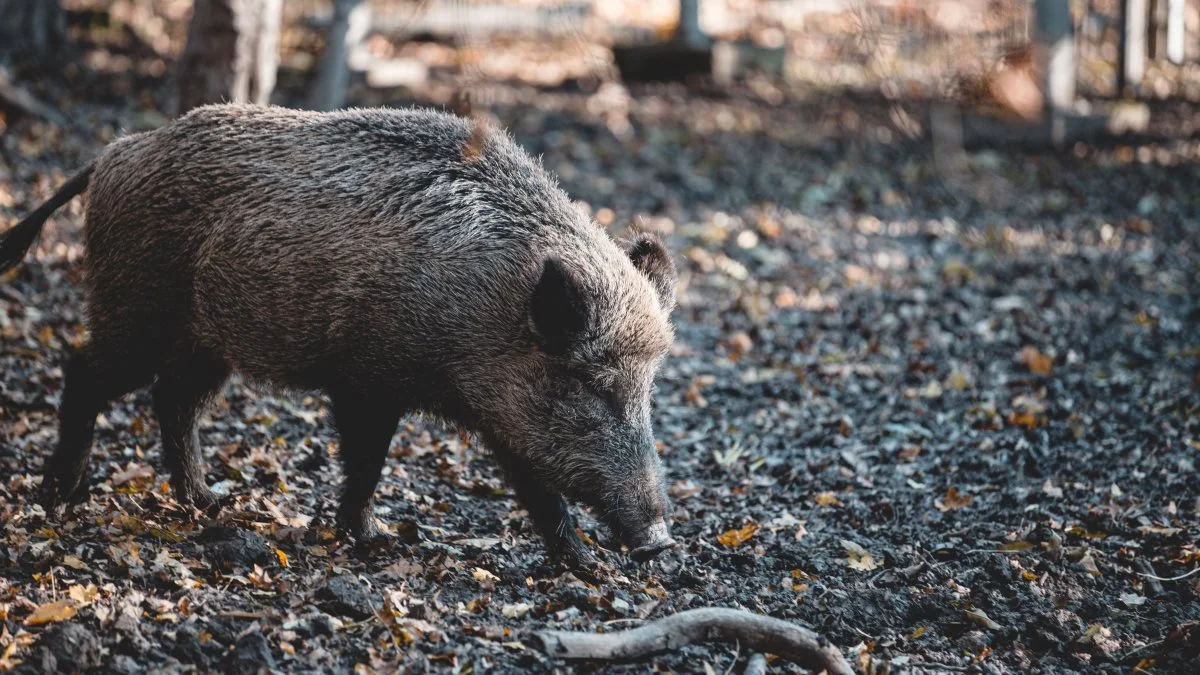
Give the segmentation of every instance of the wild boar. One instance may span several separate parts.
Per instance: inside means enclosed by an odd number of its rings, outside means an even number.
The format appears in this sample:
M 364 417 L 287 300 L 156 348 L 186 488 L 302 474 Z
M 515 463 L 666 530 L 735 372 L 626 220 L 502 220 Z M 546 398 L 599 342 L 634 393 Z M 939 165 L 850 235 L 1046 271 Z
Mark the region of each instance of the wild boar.
M 85 499 L 94 420 L 113 398 L 150 383 L 167 467 L 177 499 L 207 509 L 217 501 L 205 482 L 196 421 L 235 369 L 251 382 L 327 394 L 340 438 L 345 482 L 338 513 L 339 526 L 361 540 L 379 536 L 371 501 L 401 416 L 421 410 L 477 433 L 490 448 L 554 557 L 578 566 L 595 561 L 578 536 L 567 499 L 589 505 L 640 561 L 676 544 L 669 535 L 663 473 L 651 428 L 651 387 L 659 364 L 673 341 L 675 266 L 658 239 L 642 233 L 623 248 L 576 208 L 551 176 L 506 134 L 436 111 L 379 109 L 316 113 L 271 107 L 217 105 L 202 107 L 157 130 L 120 138 L 41 207 L 2 236 L 0 272 L 17 265 L 53 211 L 87 189 L 89 196 L 84 235 L 89 342 L 66 360 L 58 445 L 45 466 L 42 491 L 48 508 Z

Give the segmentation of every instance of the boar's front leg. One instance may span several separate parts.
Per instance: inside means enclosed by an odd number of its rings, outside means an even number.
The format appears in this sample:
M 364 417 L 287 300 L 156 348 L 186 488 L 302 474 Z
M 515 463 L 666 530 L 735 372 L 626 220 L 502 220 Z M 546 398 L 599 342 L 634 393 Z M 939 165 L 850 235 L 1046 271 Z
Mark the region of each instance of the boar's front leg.
M 594 567 L 598 561 L 581 539 L 576 529 L 576 523 L 563 496 L 549 491 L 539 482 L 526 462 L 508 452 L 495 452 L 520 503 L 528 512 L 531 519 L 542 535 L 550 555 L 567 566 L 578 569 Z
M 207 511 L 219 501 L 206 484 L 204 464 L 200 453 L 197 426 L 198 419 L 208 403 L 222 387 L 230 372 L 229 365 L 213 353 L 194 352 L 163 367 L 152 389 L 154 410 L 159 423 L 162 439 L 164 463 L 169 471 L 171 484 L 179 501 Z
M 343 493 L 337 516 L 338 526 L 365 544 L 383 537 L 373 514 L 373 498 L 391 442 L 402 413 L 386 395 L 371 396 L 348 392 L 331 392 L 335 422 L 340 436 L 340 456 L 345 474 Z

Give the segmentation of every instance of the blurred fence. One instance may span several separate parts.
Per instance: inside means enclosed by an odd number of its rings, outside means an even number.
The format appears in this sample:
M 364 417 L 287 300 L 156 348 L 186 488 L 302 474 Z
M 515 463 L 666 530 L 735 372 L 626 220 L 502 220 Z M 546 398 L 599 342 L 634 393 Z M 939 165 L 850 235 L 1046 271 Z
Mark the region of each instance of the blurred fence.
M 700 25 L 708 35 L 781 51 L 780 80 L 818 88 L 867 88 L 903 97 L 972 97 L 996 69 L 1028 61 L 1033 0 L 700 0 Z M 672 34 L 678 15 L 678 0 L 369 0 L 372 29 L 366 48 L 383 57 L 406 55 L 447 70 L 456 70 L 481 79 L 517 79 L 537 85 L 554 85 L 582 75 L 612 77 L 611 44 L 665 40 Z M 1072 0 L 1070 6 L 1075 27 L 1078 89 L 1082 95 L 1112 95 L 1115 91 L 1122 0 Z M 1183 64 L 1165 60 L 1163 15 L 1170 0 L 1144 0 L 1138 5 L 1147 12 L 1148 48 L 1156 52 L 1147 65 L 1145 96 L 1200 98 L 1200 0 L 1184 0 L 1186 32 Z M 166 52 L 176 52 L 182 42 L 190 0 L 62 0 L 69 11 L 104 11 L 144 32 Z M 282 45 L 284 62 L 302 71 L 310 67 L 322 44 L 322 29 L 332 12 L 332 0 L 285 0 Z

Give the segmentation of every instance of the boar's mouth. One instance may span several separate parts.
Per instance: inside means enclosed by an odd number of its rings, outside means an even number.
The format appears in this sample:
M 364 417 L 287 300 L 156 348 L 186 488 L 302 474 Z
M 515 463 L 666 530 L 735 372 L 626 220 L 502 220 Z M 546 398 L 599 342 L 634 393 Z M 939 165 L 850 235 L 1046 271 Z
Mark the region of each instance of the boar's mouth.
M 630 555 L 636 562 L 644 562 L 649 560 L 666 550 L 677 547 L 677 543 L 670 535 L 664 520 L 659 518 L 646 527 L 627 537 L 625 543 L 630 549 Z

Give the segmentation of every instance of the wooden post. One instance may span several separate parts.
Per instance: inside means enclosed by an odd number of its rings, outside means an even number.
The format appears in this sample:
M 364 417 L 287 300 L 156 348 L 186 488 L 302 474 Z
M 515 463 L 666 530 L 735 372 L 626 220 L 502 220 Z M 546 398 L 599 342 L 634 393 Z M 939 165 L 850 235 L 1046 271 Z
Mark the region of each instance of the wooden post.
M 1185 16 L 1186 0 L 1168 0 L 1167 5 L 1167 57 L 1173 63 L 1179 65 L 1185 61 Z
M 1146 38 L 1147 0 L 1123 0 L 1120 4 L 1120 45 L 1118 53 L 1117 86 L 1117 96 L 1125 96 L 1127 89 L 1135 97 L 1139 92 L 1145 68 Z
M 680 0 L 679 4 L 680 10 L 679 22 L 675 34 L 675 39 L 690 48 L 701 49 L 708 47 L 709 43 L 707 37 L 702 31 L 699 24 L 699 0 Z
M 349 81 L 349 58 L 366 37 L 370 27 L 370 12 L 368 4 L 360 0 L 335 0 L 333 20 L 327 32 L 325 49 L 318 67 L 316 80 L 311 93 L 309 105 L 312 109 L 325 111 L 337 109 L 344 105 Z
M 1039 68 L 1044 75 L 1043 87 L 1053 143 L 1062 143 L 1065 139 L 1065 116 L 1069 115 L 1075 103 L 1075 73 L 1074 26 L 1069 0 L 1035 0 L 1035 41 Z

